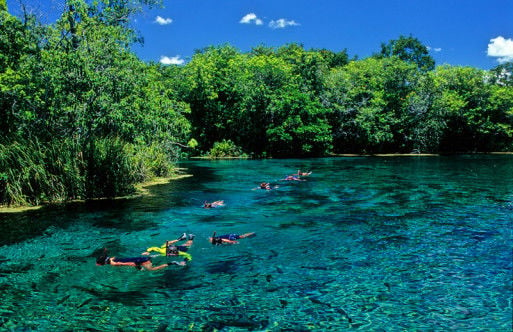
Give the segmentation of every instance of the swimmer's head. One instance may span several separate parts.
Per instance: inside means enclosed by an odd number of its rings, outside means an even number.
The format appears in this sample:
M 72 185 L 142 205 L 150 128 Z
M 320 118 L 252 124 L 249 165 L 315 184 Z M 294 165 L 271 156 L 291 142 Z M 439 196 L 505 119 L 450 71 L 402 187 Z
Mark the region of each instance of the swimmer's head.
M 178 248 L 175 246 L 171 245 L 167 247 L 167 254 L 168 256 L 173 255 L 178 255 Z
M 105 252 L 104 254 L 103 254 L 97 258 L 96 263 L 96 265 L 103 265 L 108 264 L 109 258 Z
M 102 265 L 109 264 L 109 257 L 107 255 L 107 250 L 108 249 L 104 248 L 102 255 L 97 258 L 96 261 L 96 265 Z
M 211 243 L 214 245 L 221 245 L 223 242 L 221 238 L 217 237 L 212 237 Z

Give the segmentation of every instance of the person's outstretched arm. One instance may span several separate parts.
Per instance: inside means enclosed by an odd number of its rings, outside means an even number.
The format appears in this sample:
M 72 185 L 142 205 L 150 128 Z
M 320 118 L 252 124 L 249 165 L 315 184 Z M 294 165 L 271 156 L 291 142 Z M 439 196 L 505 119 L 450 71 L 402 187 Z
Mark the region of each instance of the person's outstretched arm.
M 186 261 L 182 261 L 180 262 L 176 261 L 172 261 L 172 262 L 166 264 L 169 266 L 171 265 L 186 266 Z
M 148 263 L 144 263 L 142 266 L 147 270 L 153 271 L 162 269 L 167 267 L 171 264 L 168 264 L 168 263 L 157 266 L 153 266 L 151 262 L 146 262 Z

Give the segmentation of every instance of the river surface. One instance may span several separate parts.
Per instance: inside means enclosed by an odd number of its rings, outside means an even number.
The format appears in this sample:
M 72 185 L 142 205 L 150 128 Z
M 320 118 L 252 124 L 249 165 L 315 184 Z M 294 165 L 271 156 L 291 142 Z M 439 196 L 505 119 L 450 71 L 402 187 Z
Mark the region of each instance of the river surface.
M 0 214 L 0 330 L 13 331 L 297 331 L 350 330 L 373 331 L 512 331 L 513 207 L 513 155 L 485 155 L 480 156 L 423 157 L 362 157 L 273 160 L 189 161 L 179 164 L 194 176 L 151 187 L 151 195 L 140 198 L 54 206 L 19 214 Z M 139 256 L 147 247 L 160 245 L 169 239 L 175 239 L 184 232 L 196 234 L 194 243 L 189 252 L 193 258 L 186 267 L 171 266 L 161 271 L 139 271 L 132 267 L 96 266 L 95 259 L 105 247 L 111 256 L 124 257 Z M 212 246 L 207 240 L 214 230 L 219 234 L 256 232 L 256 236 L 230 246 Z M 313 171 L 306 181 L 281 181 L 299 169 Z M 203 201 L 225 200 L 225 206 L 212 209 L 201 208 Z M 264 181 L 279 187 L 268 191 L 255 188 Z M 154 257 L 154 265 L 166 262 L 166 257 Z

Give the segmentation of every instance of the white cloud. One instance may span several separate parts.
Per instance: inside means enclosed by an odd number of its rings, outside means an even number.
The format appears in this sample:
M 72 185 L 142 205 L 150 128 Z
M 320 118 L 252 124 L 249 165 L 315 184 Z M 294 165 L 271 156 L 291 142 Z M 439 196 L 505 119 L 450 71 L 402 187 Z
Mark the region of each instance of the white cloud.
M 273 20 L 269 23 L 269 27 L 274 28 L 272 29 L 284 28 L 288 26 L 298 26 L 299 24 L 293 20 L 288 20 L 281 18 L 282 19 L 274 20 Z
M 244 24 L 249 24 L 253 23 L 257 25 L 262 25 L 263 23 L 264 22 L 253 13 L 248 13 L 238 22 Z
M 429 46 L 427 46 L 428 51 L 441 52 L 442 50 L 442 48 L 433 48 Z
M 180 65 L 184 64 L 185 60 L 181 59 L 179 55 L 172 57 L 165 56 L 161 56 L 160 60 L 160 64 L 161 63 L 165 65 L 172 65 L 170 64 L 176 65 Z
M 160 16 L 157 16 L 155 19 L 154 23 L 156 23 L 160 25 L 167 25 L 172 23 L 174 21 L 170 18 L 164 18 Z
M 504 63 L 509 61 L 513 61 L 513 39 L 510 38 L 506 39 L 502 36 L 498 36 L 498 37 L 491 39 L 488 45 L 487 55 L 491 57 L 496 57 L 499 63 Z

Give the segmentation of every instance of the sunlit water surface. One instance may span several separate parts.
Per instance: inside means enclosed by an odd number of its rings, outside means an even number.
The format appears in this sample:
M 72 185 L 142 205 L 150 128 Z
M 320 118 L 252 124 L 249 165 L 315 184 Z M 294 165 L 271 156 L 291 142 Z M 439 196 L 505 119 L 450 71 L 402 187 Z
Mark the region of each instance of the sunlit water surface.
M 334 159 L 236 161 L 193 161 L 180 164 L 195 176 L 151 188 L 151 196 L 129 200 L 105 201 L 48 208 L 21 214 L 0 215 L 0 330 L 27 331 L 55 331 L 78 330 L 101 331 L 246 331 L 367 330 L 388 331 L 437 330 L 512 331 L 512 270 L 513 156 L 420 157 L 361 157 Z M 160 245 L 167 239 L 174 239 L 184 232 L 196 234 L 195 242 L 190 251 L 194 258 L 186 268 L 173 266 L 161 271 L 138 271 L 131 267 L 95 266 L 95 257 L 105 246 L 114 257 L 137 256 L 149 246 Z M 242 240 L 235 246 L 213 247 L 207 240 L 213 231 L 224 233 L 257 232 L 257 237 Z M 298 169 L 314 171 L 306 181 L 279 181 Z M 202 201 L 225 200 L 226 206 L 214 209 L 202 209 Z M 270 191 L 255 189 L 264 180 L 280 186 Z M 166 257 L 157 257 L 153 264 L 166 262 Z

